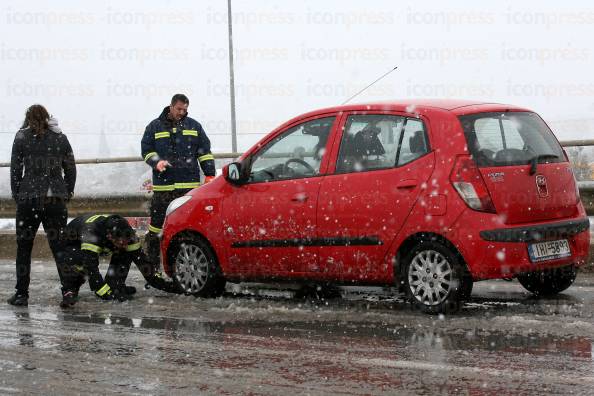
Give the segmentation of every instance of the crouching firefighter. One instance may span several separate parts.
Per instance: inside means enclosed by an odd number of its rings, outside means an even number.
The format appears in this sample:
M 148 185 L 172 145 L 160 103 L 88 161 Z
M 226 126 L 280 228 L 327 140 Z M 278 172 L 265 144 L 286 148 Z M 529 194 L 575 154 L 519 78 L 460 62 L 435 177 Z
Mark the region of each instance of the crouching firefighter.
M 138 238 L 126 219 L 118 215 L 100 214 L 92 214 L 78 217 L 72 220 L 65 228 L 63 238 L 63 256 L 60 264 L 64 275 L 63 296 L 62 307 L 68 307 L 76 304 L 79 289 L 85 281 L 85 274 L 88 278 L 90 287 L 99 299 L 124 301 L 137 291 L 133 286 L 126 286 L 125 282 L 132 262 L 134 262 L 146 281 L 148 286 L 171 293 L 179 292 L 172 281 L 165 280 L 160 273 L 156 272 L 152 263 L 143 252 Z M 101 275 L 99 268 L 99 256 L 112 254 L 105 280 Z

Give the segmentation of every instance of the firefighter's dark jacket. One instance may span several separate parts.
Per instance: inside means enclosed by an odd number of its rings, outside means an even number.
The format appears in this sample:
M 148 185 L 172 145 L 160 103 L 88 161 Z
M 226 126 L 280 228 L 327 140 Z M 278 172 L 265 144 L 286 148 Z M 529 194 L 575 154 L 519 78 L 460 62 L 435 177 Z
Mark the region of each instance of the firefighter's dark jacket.
M 92 289 L 96 290 L 99 286 L 103 285 L 103 279 L 98 269 L 100 255 L 123 254 L 129 255 L 130 259 L 139 266 L 143 262 L 144 256 L 141 247 L 141 243 L 131 227 L 126 228 L 130 236 L 128 246 L 124 249 L 117 249 L 107 237 L 108 231 L 106 226 L 107 220 L 111 217 L 120 217 L 119 215 L 99 214 L 91 214 L 78 217 L 74 219 L 69 223 L 64 231 L 63 237 L 64 245 L 69 246 L 80 247 L 82 254 L 83 262 L 74 264 L 83 266 L 89 277 L 89 283 Z
M 168 117 L 169 107 L 166 107 L 158 118 L 151 122 L 146 128 L 141 143 L 142 156 L 145 162 L 153 168 L 153 192 L 168 191 L 196 188 L 200 185 L 200 167 L 206 176 L 215 176 L 215 170 L 214 157 L 211 152 L 210 142 L 200 123 L 187 116 L 176 122 L 172 122 Z M 167 160 L 172 166 L 160 173 L 154 168 L 160 160 Z
M 12 149 L 11 162 L 11 185 L 12 197 L 17 201 L 35 198 L 44 198 L 51 189 L 51 194 L 56 197 L 67 199 L 73 195 L 76 179 L 76 167 L 72 148 L 66 136 L 62 133 L 46 130 L 43 134 L 35 135 L 32 129 L 27 128 L 20 130 L 16 133 Z

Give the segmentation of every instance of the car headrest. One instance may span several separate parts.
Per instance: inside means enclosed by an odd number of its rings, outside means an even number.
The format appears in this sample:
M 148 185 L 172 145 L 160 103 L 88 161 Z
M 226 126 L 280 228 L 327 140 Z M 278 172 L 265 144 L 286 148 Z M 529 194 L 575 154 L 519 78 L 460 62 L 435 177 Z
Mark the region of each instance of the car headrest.
M 380 128 L 374 127 L 369 127 L 371 128 L 366 128 L 360 131 L 355 135 L 354 142 L 355 153 L 362 156 L 365 155 L 381 155 L 385 154 L 385 150 L 378 136 L 381 131 Z
M 321 136 L 325 136 L 327 137 L 330 131 L 331 125 L 306 125 L 303 129 L 303 134 L 311 135 L 321 137 Z
M 411 153 L 423 153 L 426 151 L 424 135 L 423 131 L 418 130 L 409 139 L 409 146 Z

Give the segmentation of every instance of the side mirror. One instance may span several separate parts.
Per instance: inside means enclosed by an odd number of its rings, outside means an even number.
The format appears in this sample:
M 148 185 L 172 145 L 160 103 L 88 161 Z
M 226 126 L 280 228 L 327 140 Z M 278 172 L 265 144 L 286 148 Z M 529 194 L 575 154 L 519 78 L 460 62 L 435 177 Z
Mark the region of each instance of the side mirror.
M 233 162 L 224 166 L 222 170 L 224 178 L 229 182 L 233 184 L 241 184 L 245 182 L 245 178 L 242 174 L 242 170 L 241 163 L 237 162 Z

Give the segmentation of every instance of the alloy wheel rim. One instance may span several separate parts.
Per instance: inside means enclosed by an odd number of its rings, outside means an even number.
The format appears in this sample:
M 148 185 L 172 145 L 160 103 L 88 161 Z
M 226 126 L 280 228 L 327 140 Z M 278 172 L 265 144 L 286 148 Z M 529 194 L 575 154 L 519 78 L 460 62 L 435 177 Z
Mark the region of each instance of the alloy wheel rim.
M 453 281 L 452 274 L 452 267 L 449 261 L 440 253 L 434 250 L 424 250 L 415 255 L 410 264 L 408 274 L 408 281 L 409 287 L 415 299 L 424 305 L 430 306 L 434 306 L 439 304 L 446 300 L 451 290 Z
M 184 291 L 190 293 L 194 293 L 199 292 L 203 288 L 207 281 L 209 264 L 208 259 L 203 250 L 196 245 L 184 243 L 181 246 L 175 260 L 175 276 Z

